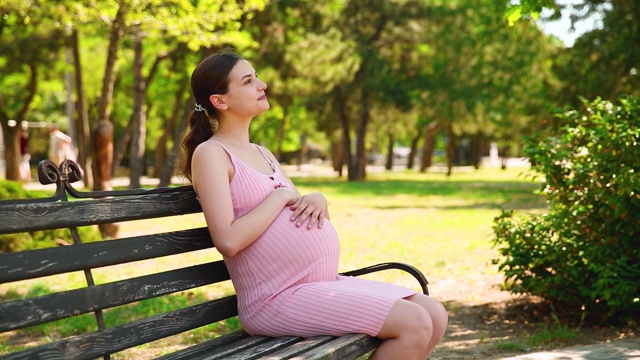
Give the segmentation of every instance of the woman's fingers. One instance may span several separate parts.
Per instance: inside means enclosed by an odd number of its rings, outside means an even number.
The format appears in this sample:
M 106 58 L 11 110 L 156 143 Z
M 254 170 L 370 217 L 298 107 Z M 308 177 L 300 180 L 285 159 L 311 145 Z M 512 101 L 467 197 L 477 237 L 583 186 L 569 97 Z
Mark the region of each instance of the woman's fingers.
M 310 229 L 317 225 L 320 229 L 324 223 L 326 204 L 323 205 L 317 196 L 302 196 L 289 207 L 293 212 L 291 217 L 291 221 L 296 221 L 296 226 L 300 227 L 308 221 L 307 227 Z M 324 199 L 322 196 L 320 199 Z
M 317 224 L 319 228 L 322 226 L 324 218 L 323 211 L 320 209 L 316 209 L 310 205 L 292 205 L 295 209 L 291 217 L 291 220 L 296 222 L 296 226 L 300 227 L 308 221 L 307 227 L 310 229 Z

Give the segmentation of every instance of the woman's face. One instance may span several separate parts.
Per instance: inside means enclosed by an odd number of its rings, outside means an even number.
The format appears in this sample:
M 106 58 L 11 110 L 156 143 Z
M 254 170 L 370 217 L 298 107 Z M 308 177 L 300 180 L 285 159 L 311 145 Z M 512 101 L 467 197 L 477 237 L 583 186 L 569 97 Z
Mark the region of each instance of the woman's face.
M 229 91 L 225 94 L 219 95 L 227 106 L 226 110 L 239 115 L 252 117 L 268 110 L 270 106 L 267 99 L 265 91 L 268 88 L 266 84 L 256 77 L 256 71 L 247 60 L 239 60 L 229 74 Z

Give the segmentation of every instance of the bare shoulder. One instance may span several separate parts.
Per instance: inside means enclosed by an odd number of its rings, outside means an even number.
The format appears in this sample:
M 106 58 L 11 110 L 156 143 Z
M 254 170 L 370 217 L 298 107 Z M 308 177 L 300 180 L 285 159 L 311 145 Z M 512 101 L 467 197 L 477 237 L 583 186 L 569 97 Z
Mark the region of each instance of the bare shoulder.
M 194 157 L 208 157 L 220 155 L 224 155 L 225 152 L 221 145 L 217 142 L 208 140 L 203 142 L 198 145 L 194 151 Z
M 228 154 L 219 143 L 212 141 L 205 141 L 197 146 L 194 152 L 192 160 L 192 167 L 195 168 L 219 168 L 224 165 L 228 169 L 232 169 L 232 164 Z

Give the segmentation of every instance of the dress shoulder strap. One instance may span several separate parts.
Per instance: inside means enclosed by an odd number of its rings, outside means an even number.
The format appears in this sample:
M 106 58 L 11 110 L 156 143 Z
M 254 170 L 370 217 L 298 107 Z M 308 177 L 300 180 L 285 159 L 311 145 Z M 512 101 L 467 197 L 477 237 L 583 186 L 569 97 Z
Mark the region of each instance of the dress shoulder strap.
M 253 145 L 256 146 L 260 152 L 269 164 L 274 172 L 277 170 L 277 167 L 273 160 L 267 155 L 262 146 L 255 144 Z

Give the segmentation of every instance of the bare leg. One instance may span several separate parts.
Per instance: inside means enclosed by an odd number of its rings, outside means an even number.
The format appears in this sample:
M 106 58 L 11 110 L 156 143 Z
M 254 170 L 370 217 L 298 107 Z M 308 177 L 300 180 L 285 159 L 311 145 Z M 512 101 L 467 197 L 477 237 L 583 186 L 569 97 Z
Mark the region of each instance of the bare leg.
M 441 340 L 447 327 L 448 317 L 446 310 L 437 300 L 422 294 L 417 294 L 405 300 L 398 300 L 393 306 L 378 335 L 383 341 L 370 357 L 371 360 L 382 359 L 427 359 L 435 347 Z
M 446 310 L 442 304 L 433 298 L 419 293 L 408 299 L 408 300 L 420 305 L 427 310 L 431 318 L 433 329 L 432 335 L 428 344 L 426 351 L 422 353 L 418 359 L 428 359 L 432 351 L 441 340 L 445 332 L 448 322 L 448 316 Z
M 384 340 L 373 353 L 369 359 L 371 360 L 382 359 L 393 359 L 402 360 L 407 359 L 416 360 L 423 354 L 431 352 L 428 346 L 433 335 L 433 327 L 431 317 L 429 313 L 422 305 L 412 301 L 401 299 L 395 303 L 385 321 L 377 337 Z

